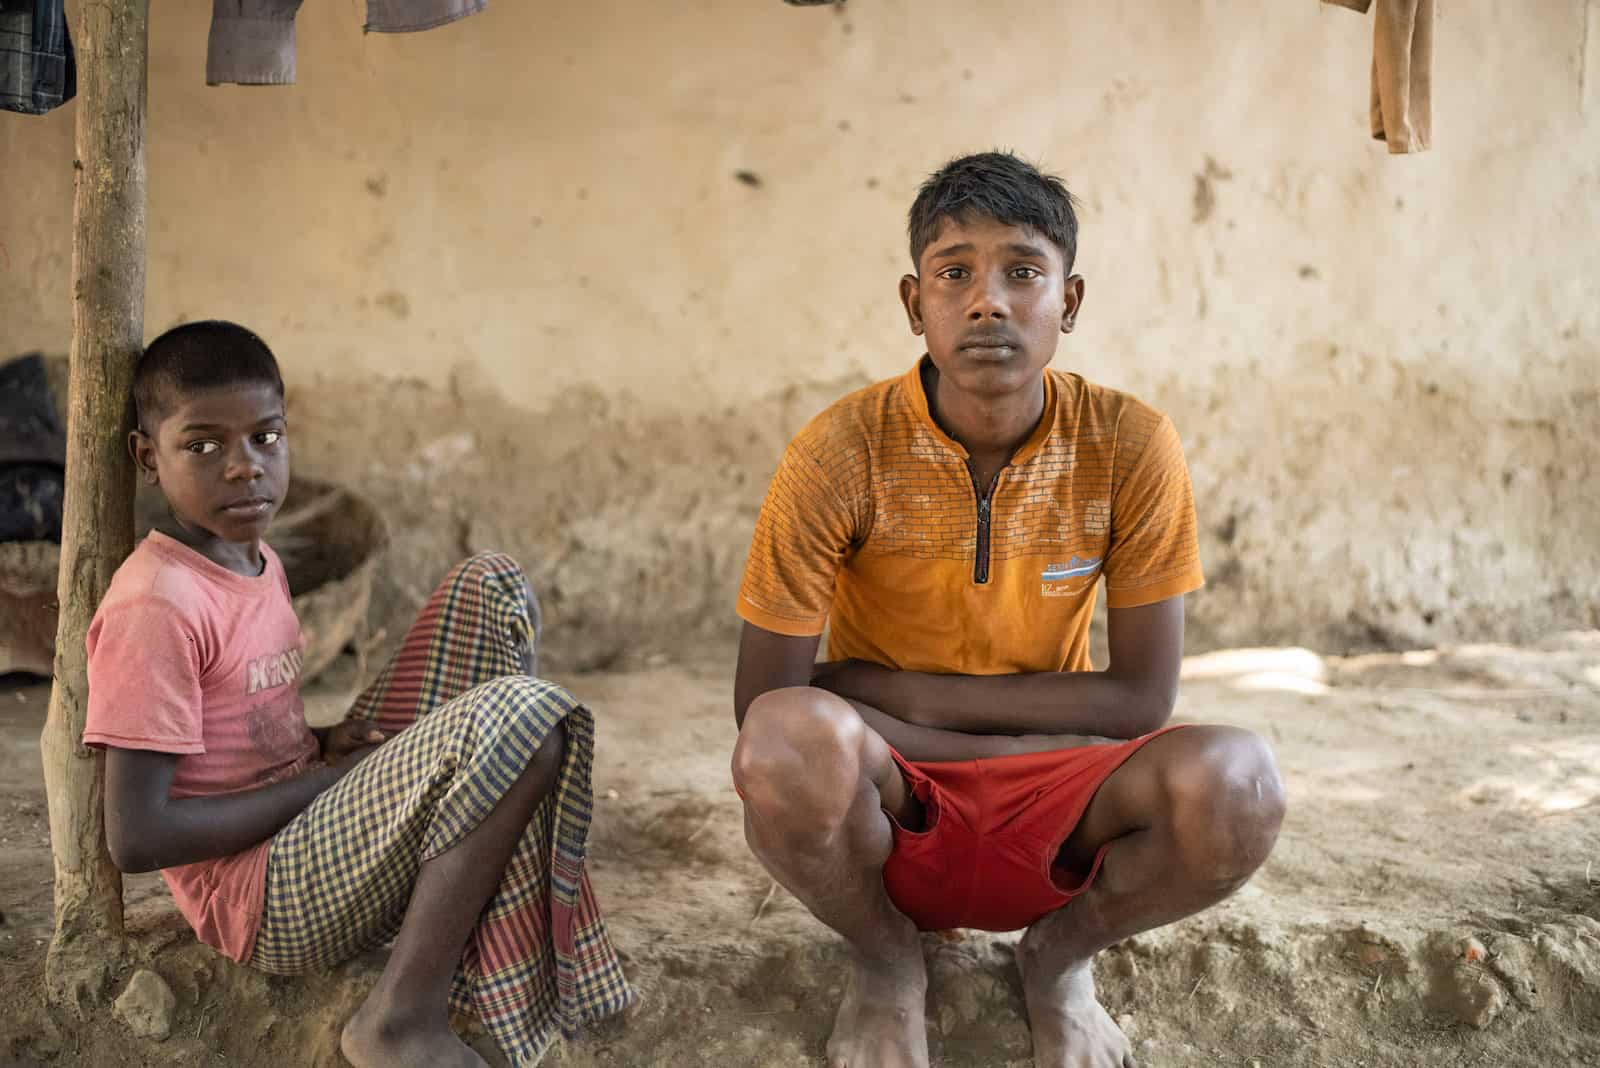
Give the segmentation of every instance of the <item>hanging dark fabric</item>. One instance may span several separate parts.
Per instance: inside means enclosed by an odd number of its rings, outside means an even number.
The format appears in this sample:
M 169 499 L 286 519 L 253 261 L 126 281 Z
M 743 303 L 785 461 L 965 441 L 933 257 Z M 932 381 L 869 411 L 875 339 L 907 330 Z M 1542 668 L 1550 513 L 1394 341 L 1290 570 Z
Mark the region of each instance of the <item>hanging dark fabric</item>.
M 214 0 L 207 51 L 206 84 L 287 85 L 296 83 L 295 19 L 303 0 Z M 406 33 L 436 28 L 484 10 L 489 0 L 366 0 L 365 32 Z
M 60 540 L 63 504 L 65 436 L 42 359 L 34 354 L 0 364 L 0 541 Z
M 43 114 L 73 98 L 76 91 L 75 58 L 65 17 L 64 0 L 0 0 L 0 109 L 29 114 Z

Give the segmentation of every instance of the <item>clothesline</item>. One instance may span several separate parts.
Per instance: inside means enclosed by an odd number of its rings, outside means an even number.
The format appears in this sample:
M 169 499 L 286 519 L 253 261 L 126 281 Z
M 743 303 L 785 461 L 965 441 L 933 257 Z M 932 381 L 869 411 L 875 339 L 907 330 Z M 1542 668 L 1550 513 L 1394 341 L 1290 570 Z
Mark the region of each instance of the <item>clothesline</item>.
M 1431 146 L 1431 73 L 1436 0 L 1376 0 L 1370 107 L 1372 137 L 1384 141 L 1392 154 L 1422 152 Z M 75 60 L 62 0 L 0 0 L 0 109 L 40 115 L 72 99 L 76 90 Z M 215 0 L 207 47 L 206 84 L 289 85 L 296 81 L 295 17 L 303 0 Z M 489 0 L 368 0 L 365 31 L 389 33 L 417 32 L 442 26 L 486 9 Z M 1374 8 L 1374 0 L 1320 0 L 1324 3 L 1364 13 Z M 785 0 L 795 6 L 828 4 L 833 0 Z

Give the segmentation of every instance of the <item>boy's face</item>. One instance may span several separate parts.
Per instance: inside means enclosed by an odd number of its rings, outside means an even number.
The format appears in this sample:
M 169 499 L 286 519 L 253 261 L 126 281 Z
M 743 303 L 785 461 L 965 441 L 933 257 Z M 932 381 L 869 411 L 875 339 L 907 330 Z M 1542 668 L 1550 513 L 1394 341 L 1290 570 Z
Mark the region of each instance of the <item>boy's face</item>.
M 913 334 L 925 336 L 929 355 L 944 381 L 973 396 L 996 397 L 1033 387 L 1053 357 L 1060 334 L 1071 331 L 1084 294 L 1083 278 L 1067 273 L 1061 248 L 1031 230 L 980 216 L 965 220 L 946 218 L 918 261 L 918 275 L 905 275 L 899 287 Z
M 158 425 L 148 432 L 136 431 L 130 436 L 130 448 L 146 482 L 160 487 L 176 518 L 186 527 L 234 544 L 258 543 L 283 502 L 289 480 L 289 459 L 283 395 L 271 383 L 249 383 L 180 395 L 165 407 Z

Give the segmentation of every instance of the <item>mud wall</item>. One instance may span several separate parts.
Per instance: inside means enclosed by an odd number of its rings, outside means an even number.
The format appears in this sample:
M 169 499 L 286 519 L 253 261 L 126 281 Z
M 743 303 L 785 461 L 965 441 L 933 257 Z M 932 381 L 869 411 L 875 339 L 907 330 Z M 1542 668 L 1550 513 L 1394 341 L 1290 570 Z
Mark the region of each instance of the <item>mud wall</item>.
M 841 390 L 901 371 L 918 355 L 893 296 L 905 263 L 902 216 L 919 179 L 949 154 L 1010 146 L 1062 173 L 1085 201 L 1080 258 L 1089 301 L 1056 362 L 1169 409 L 1187 444 L 1201 508 L 1210 587 L 1190 600 L 1191 645 L 1293 641 L 1327 648 L 1534 635 L 1600 618 L 1600 0 L 1551 0 L 1514 12 L 1489 0 L 1456 0 L 1439 22 L 1434 153 L 1393 159 L 1365 137 L 1371 19 L 1309 0 L 1115 5 L 856 0 L 840 11 L 767 2 L 500 4 L 459 24 L 415 36 L 363 35 L 359 4 L 309 4 L 299 18 L 299 84 L 292 88 L 205 88 L 206 3 L 172 0 L 152 13 L 149 332 L 202 315 L 254 324 L 280 352 L 292 385 L 293 444 L 302 470 L 355 483 L 384 507 L 396 537 L 377 608 L 392 626 L 457 553 L 502 546 L 528 559 L 548 606 L 556 657 L 590 665 L 724 633 L 754 511 L 785 436 Z M 65 350 L 69 334 L 72 107 L 42 119 L 0 116 L 0 351 Z

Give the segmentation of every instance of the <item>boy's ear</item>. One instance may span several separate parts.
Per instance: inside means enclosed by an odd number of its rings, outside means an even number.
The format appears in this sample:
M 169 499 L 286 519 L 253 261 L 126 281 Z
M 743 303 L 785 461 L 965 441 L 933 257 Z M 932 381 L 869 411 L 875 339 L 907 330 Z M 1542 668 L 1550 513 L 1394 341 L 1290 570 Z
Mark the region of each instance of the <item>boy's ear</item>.
M 141 430 L 136 429 L 130 432 L 128 439 L 129 452 L 144 482 L 149 485 L 155 485 L 160 482 L 156 464 L 156 452 L 153 440 Z
M 920 307 L 920 280 L 915 274 L 907 274 L 900 279 L 899 290 L 900 297 L 907 314 L 912 335 L 920 336 L 925 332 Z
M 1074 328 L 1076 318 L 1081 308 L 1085 291 L 1085 284 L 1082 276 L 1074 274 L 1067 279 L 1065 285 L 1063 313 L 1061 328 L 1062 333 L 1070 334 Z

